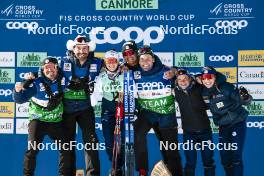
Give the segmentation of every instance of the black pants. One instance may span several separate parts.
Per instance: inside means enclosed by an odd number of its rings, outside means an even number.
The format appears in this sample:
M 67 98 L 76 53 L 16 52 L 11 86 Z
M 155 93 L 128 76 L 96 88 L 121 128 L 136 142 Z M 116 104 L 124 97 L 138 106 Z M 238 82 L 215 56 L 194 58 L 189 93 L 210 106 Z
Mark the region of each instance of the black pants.
M 82 131 L 82 137 L 84 145 L 91 146 L 96 146 L 97 143 L 98 145 L 98 139 L 95 130 L 95 116 L 94 111 L 92 107 L 91 107 L 86 110 L 78 112 L 72 113 L 64 113 L 63 115 L 65 126 L 68 131 L 69 132 L 71 141 L 75 141 L 76 131 L 76 121 L 80 127 Z M 90 149 L 92 150 L 85 150 L 86 175 L 88 176 L 92 175 L 95 176 L 100 175 L 100 166 L 99 155 L 98 150 Z M 74 162 L 76 161 L 75 150 L 72 153 L 72 155 Z
M 69 143 L 68 136 L 69 135 L 65 135 L 65 130 L 63 127 L 63 123 L 61 122 L 44 122 L 37 120 L 33 120 L 29 123 L 28 130 L 29 134 L 28 137 L 28 149 L 25 154 L 24 159 L 24 176 L 33 176 L 36 165 L 36 157 L 39 151 L 38 144 L 42 143 L 45 136 L 46 135 L 47 135 L 52 139 L 57 141 L 61 143 L 59 144 Z M 63 150 L 63 148 L 58 152 L 60 152 L 59 163 L 59 175 L 62 176 L 73 176 L 72 169 L 73 167 L 71 157 L 71 151 L 69 150 Z
M 160 141 L 166 142 L 170 143 L 174 143 L 178 144 L 178 131 L 177 127 L 161 128 L 160 127 L 158 123 L 151 123 L 147 118 L 143 116 L 139 116 L 139 118 L 135 121 L 134 125 L 135 139 L 134 143 L 135 153 L 136 166 L 136 170 L 143 169 L 148 170 L 148 158 L 147 141 L 146 139 L 147 135 L 151 128 L 155 129 L 155 133 L 158 132 L 156 135 Z M 182 176 L 182 171 L 181 158 L 179 154 L 178 150 L 169 150 L 171 149 L 166 150 L 165 148 L 161 148 L 164 161 L 173 176 Z

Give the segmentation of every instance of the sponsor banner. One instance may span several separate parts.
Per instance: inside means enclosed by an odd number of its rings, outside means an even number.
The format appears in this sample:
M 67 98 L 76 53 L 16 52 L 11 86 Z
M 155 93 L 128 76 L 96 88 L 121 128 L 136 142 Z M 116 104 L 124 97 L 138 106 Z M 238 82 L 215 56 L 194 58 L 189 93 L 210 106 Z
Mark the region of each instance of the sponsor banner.
M 241 86 L 245 87 L 248 91 L 249 93 L 253 98 L 254 99 L 264 99 L 264 84 L 239 84 L 238 87 Z
M 20 81 L 24 80 L 25 74 L 31 72 L 38 72 L 39 68 L 40 67 L 31 67 L 33 68 L 28 69 L 30 68 L 17 68 L 16 70 L 16 74 L 15 79 L 16 77 L 16 82 L 22 82 Z
M 264 101 L 252 101 L 250 105 L 245 106 L 245 107 L 248 111 L 250 116 L 262 116 L 263 118 L 264 114 Z
M 29 111 L 29 102 L 25 102 L 27 103 L 19 104 L 16 103 L 16 117 L 29 117 L 28 113 Z
M 144 1 L 140 0 L 95 0 L 96 2 L 96 10 L 134 10 L 132 9 L 136 10 L 141 9 L 141 10 L 150 9 L 158 9 L 158 0 L 148 0 Z
M 14 116 L 14 103 L 12 102 L 0 102 L 0 117 L 8 117 L 13 118 Z
M 234 55 L 230 54 L 217 54 L 211 53 L 213 54 L 208 54 L 206 53 L 207 57 L 206 55 L 205 65 L 220 67 L 231 67 L 236 66 L 237 62 L 236 64 L 236 57 L 235 59 Z
M 13 134 L 14 128 L 14 119 L 2 119 L 1 117 L 0 122 L 0 134 Z
M 237 83 L 237 68 L 235 67 L 226 67 L 224 68 L 216 68 L 216 70 L 220 72 L 226 76 L 227 80 L 227 82 L 233 83 Z
M 238 51 L 238 66 L 264 66 L 264 50 L 240 50 L 242 51 Z
M 95 57 L 100 58 L 102 58 L 103 60 L 105 53 L 103 52 L 96 52 L 94 53 Z
M 16 119 L 16 134 L 28 134 L 28 129 L 29 119 Z
M 156 52 L 153 54 L 156 54 L 160 59 L 163 64 L 167 66 L 172 67 L 173 65 L 173 53 L 171 52 Z
M 263 83 L 264 81 L 264 67 L 239 67 L 238 70 L 238 82 L 259 82 Z
M 0 67 L 15 67 L 15 52 L 0 52 Z
M 12 97 L 12 93 L 13 91 L 14 85 L 10 84 L 3 84 L 2 86 L 1 84 L 0 91 L 0 102 L 9 101 L 13 101 Z
M 182 67 L 203 67 L 204 65 L 204 52 L 175 52 L 175 58 L 174 62 L 175 66 Z
M 15 83 L 15 69 L 8 69 L 0 68 L 0 83 L 3 84 L 10 84 Z
M 41 66 L 42 61 L 47 57 L 47 52 L 17 52 L 17 67 L 37 67 Z
M 249 119 L 248 117 L 247 124 L 247 128 L 254 130 L 264 130 L 264 120 L 263 118 L 255 117 L 250 117 Z

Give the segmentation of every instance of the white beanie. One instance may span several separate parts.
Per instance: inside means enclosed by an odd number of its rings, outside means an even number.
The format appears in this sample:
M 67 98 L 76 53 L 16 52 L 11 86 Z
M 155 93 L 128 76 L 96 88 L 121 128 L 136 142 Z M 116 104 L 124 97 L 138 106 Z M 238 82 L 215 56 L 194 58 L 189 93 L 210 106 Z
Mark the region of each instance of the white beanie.
M 118 52 L 117 52 L 114 50 L 110 50 L 106 52 L 104 56 L 104 59 L 111 58 L 116 58 L 118 62 L 119 60 L 119 56 Z

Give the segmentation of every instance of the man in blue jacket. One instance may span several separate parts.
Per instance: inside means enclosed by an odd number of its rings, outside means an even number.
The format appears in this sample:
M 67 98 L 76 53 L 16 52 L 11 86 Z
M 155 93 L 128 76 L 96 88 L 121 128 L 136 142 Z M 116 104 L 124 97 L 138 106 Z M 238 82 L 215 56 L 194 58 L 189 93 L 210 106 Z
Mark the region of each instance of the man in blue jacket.
M 173 81 L 166 78 L 165 73 L 171 69 L 161 64 L 156 64 L 156 57 L 149 46 L 144 46 L 138 50 L 139 64 L 140 66 L 138 70 L 134 72 L 134 78 L 137 89 L 137 100 L 136 98 L 137 107 L 139 111 L 138 115 L 138 119 L 134 122 L 135 144 L 134 143 L 135 149 L 136 168 L 139 172 L 140 176 L 147 176 L 148 166 L 147 141 L 146 136 L 151 128 L 155 128 L 159 130 L 159 140 L 164 143 L 168 143 L 169 146 L 172 142 L 177 145 L 178 141 L 177 136 L 178 132 L 176 115 L 175 114 L 175 106 L 172 87 Z M 178 151 L 167 148 L 162 148 L 164 162 L 167 166 L 173 176 L 181 176 L 182 172 L 181 159 Z
M 64 98 L 64 105 L 65 107 L 63 115 L 64 122 L 67 129 L 69 131 L 71 140 L 75 140 L 76 132 L 76 122 L 77 122 L 82 131 L 82 138 L 85 145 L 89 147 L 85 149 L 86 175 L 89 176 L 100 176 L 100 164 L 98 150 L 97 146 L 98 142 L 97 135 L 95 131 L 95 116 L 93 108 L 91 105 L 90 93 L 91 94 L 93 90 L 93 85 L 91 84 L 99 74 L 102 66 L 102 60 L 97 58 L 93 57 L 93 52 L 95 48 L 95 44 L 84 36 L 78 36 L 73 40 L 69 40 L 67 43 L 67 49 L 73 54 L 67 59 L 61 61 L 60 66 L 64 73 L 65 77 L 69 79 L 70 83 L 65 93 Z M 75 153 L 73 153 L 73 157 L 75 161 Z
M 29 111 L 29 119 L 30 121 L 28 127 L 29 134 L 28 137 L 28 149 L 25 154 L 24 159 L 24 176 L 33 176 L 36 165 L 36 157 L 39 151 L 38 144 L 42 143 L 45 135 L 47 135 L 52 139 L 62 144 L 69 144 L 69 140 L 67 137 L 65 129 L 63 127 L 62 118 L 63 108 L 63 104 L 62 100 L 63 96 L 63 92 L 67 84 L 63 75 L 58 66 L 58 61 L 54 58 L 46 58 L 43 62 L 40 72 L 39 76 L 34 80 L 29 80 L 26 82 L 30 84 L 17 83 L 14 90 L 13 97 L 16 103 L 24 103 L 30 100 Z M 70 148 L 63 148 L 59 148 L 60 152 L 59 173 L 60 176 L 71 176 L 75 173 L 72 173 L 72 164 Z

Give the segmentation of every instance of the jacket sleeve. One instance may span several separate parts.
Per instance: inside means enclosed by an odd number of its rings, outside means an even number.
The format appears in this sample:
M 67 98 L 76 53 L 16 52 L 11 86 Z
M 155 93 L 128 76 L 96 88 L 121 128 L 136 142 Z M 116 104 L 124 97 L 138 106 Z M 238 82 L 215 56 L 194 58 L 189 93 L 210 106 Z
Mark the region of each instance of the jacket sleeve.
M 33 82 L 33 86 L 31 87 L 26 88 L 28 89 L 22 90 L 20 92 L 16 92 L 14 88 L 13 92 L 13 98 L 16 103 L 21 104 L 26 102 L 30 100 L 29 99 L 37 93 L 37 89 L 35 84 Z
M 94 106 L 100 101 L 102 101 L 103 95 L 103 88 L 101 76 L 99 75 L 100 76 L 96 77 L 94 87 L 94 91 L 91 96 L 91 105 Z

